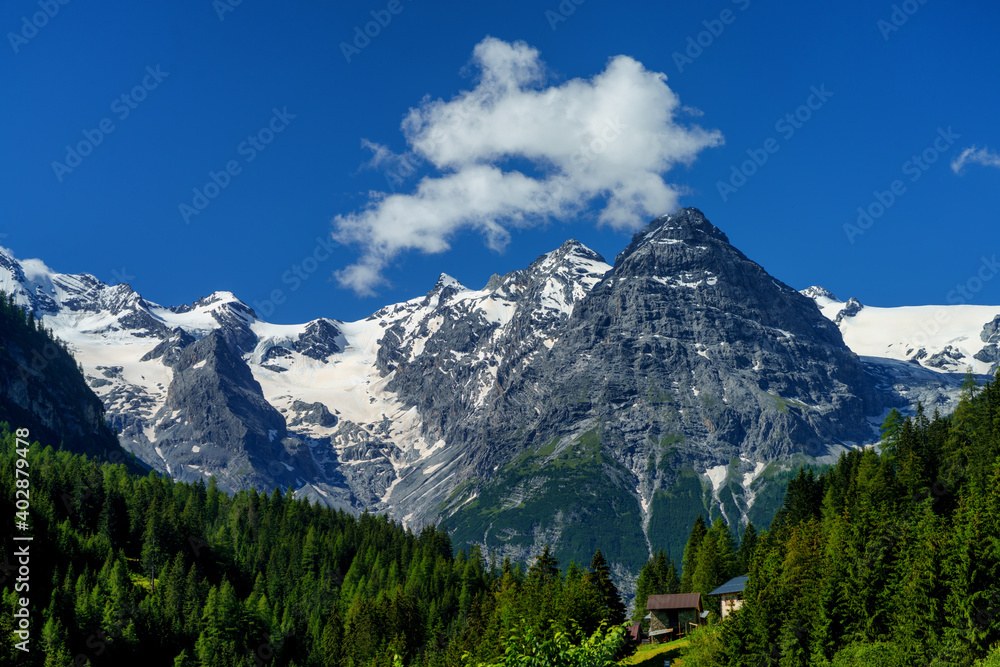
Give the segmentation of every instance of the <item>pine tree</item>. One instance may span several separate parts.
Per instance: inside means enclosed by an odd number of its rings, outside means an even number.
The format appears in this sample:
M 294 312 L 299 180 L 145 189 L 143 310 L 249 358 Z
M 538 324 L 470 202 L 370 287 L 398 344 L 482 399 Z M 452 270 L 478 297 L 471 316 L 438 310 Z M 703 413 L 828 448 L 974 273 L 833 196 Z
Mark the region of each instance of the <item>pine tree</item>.
M 657 579 L 654 568 L 654 563 L 651 559 L 641 567 L 640 574 L 636 582 L 636 588 L 635 605 L 632 620 L 639 621 L 645 616 L 646 612 L 645 606 L 649 596 L 657 593 Z
M 154 499 L 148 511 L 142 541 L 141 560 L 144 574 L 149 577 L 150 585 L 155 591 L 155 584 L 156 570 L 161 567 L 160 558 L 160 544 L 161 522 L 160 506 L 158 499 Z
M 698 554 L 707 531 L 703 518 L 699 515 L 693 526 L 683 554 L 682 573 L 680 583 L 680 593 L 687 593 L 693 592 L 693 579 L 695 571 L 698 565 Z
M 59 619 L 50 617 L 43 627 L 41 641 L 42 652 L 45 656 L 44 667 L 64 667 L 73 661 L 73 657 L 70 652 L 67 631 Z
M 719 581 L 724 575 L 724 567 L 719 550 L 717 541 L 710 532 L 702 541 L 697 557 L 697 563 L 692 579 L 692 591 L 705 595 L 713 590 L 726 580 Z
M 907 527 L 898 568 L 906 575 L 900 577 L 895 587 L 893 606 L 896 610 L 891 626 L 895 643 L 907 657 L 908 664 L 917 664 L 930 661 L 940 648 L 939 629 L 947 624 L 945 601 L 948 595 L 942 559 L 946 547 L 940 518 L 933 514 L 929 501 L 922 504 L 919 520 Z
M 198 663 L 191 657 L 187 649 L 183 649 L 175 658 L 173 663 L 173 667 L 198 667 Z
M 882 453 L 892 458 L 896 455 L 899 443 L 902 426 L 905 420 L 902 415 L 896 408 L 892 408 L 880 428 L 881 434 L 881 439 Z
M 548 583 L 559 577 L 558 561 L 551 555 L 549 545 L 545 545 L 542 554 L 539 555 L 531 566 L 528 571 L 528 577 L 529 581 L 536 581 L 543 584 Z
M 736 551 L 736 547 L 731 530 L 725 521 L 720 516 L 713 524 L 711 531 L 715 540 L 720 560 L 720 585 L 726 581 L 742 573 Z
M 713 524 L 703 539 L 697 557 L 697 561 L 692 581 L 692 592 L 707 594 L 736 575 L 739 568 L 734 547 L 731 533 L 728 526 L 720 516 Z
M 749 572 L 752 558 L 758 542 L 758 534 L 752 522 L 748 522 L 748 524 L 742 535 L 736 557 L 738 568 L 741 574 Z
M 618 590 L 612 581 L 610 569 L 601 551 L 598 548 L 593 557 L 587 577 L 587 581 L 596 589 L 603 606 L 606 611 L 608 622 L 613 625 L 621 624 L 626 619 L 626 609 Z

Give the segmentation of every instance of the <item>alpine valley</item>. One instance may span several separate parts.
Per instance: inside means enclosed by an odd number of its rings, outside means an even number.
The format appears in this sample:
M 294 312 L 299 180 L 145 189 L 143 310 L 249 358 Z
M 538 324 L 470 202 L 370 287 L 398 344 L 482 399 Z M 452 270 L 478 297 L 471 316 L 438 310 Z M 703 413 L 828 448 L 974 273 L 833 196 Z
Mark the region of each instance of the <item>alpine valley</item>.
M 492 277 L 482 289 L 469 289 L 444 273 L 425 295 L 381 309 L 360 322 L 320 319 L 299 325 L 270 325 L 230 292 L 217 292 L 188 305 L 165 307 L 146 301 L 126 284 L 107 285 L 92 276 L 55 273 L 38 260 L 19 260 L 0 248 L 0 286 L 67 344 L 105 408 L 122 446 L 151 467 L 181 481 L 212 477 L 222 490 L 294 488 L 297 495 L 352 512 L 383 512 L 411 527 L 440 522 L 458 547 L 478 542 L 486 552 L 526 561 L 550 543 L 559 561 L 587 562 L 599 545 L 626 590 L 654 549 L 663 548 L 677 563 L 695 516 L 723 517 L 732 525 L 767 525 L 798 466 L 832 464 L 843 450 L 877 443 L 879 426 L 890 408 L 951 411 L 968 368 L 978 375 L 995 373 L 1000 362 L 1000 308 L 968 305 L 874 308 L 815 287 L 796 292 L 742 254 L 700 211 L 688 208 L 653 220 L 611 263 L 573 239 L 520 270 Z

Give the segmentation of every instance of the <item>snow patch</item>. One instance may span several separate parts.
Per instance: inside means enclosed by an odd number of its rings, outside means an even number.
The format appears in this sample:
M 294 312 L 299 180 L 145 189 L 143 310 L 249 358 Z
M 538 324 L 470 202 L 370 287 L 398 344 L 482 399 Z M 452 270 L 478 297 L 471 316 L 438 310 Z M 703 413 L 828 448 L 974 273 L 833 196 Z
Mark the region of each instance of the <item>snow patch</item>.
M 713 494 L 717 496 L 721 488 L 727 477 L 728 471 L 728 465 L 722 465 L 707 469 L 705 473 L 711 482 L 713 489 Z

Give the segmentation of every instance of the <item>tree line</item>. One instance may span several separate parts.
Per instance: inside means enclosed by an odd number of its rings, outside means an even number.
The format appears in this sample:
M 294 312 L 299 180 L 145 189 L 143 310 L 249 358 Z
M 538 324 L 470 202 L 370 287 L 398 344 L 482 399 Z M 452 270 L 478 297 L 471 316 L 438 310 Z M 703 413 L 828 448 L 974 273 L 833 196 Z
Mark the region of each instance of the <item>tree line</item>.
M 26 654 L 4 641 L 0 662 L 8 666 L 138 664 L 180 667 L 271 664 L 353 667 L 401 664 L 427 667 L 485 663 L 501 659 L 510 643 L 530 632 L 544 639 L 560 634 L 584 640 L 604 624 L 624 621 L 625 609 L 600 550 L 587 568 L 572 562 L 562 569 L 546 548 L 528 569 L 484 556 L 478 548 L 454 553 L 448 534 L 431 525 L 416 533 L 385 517 L 365 514 L 358 517 L 295 498 L 291 492 L 223 494 L 213 482 L 177 483 L 153 473 L 141 477 L 120 466 L 35 444 L 29 449 L 32 552 L 31 602 L 34 650 Z M 15 440 L 7 424 L 0 424 L 0 516 L 12 517 L 15 510 Z M 9 560 L 3 570 L 3 607 L 0 613 L 0 633 L 8 639 L 14 630 L 14 580 Z M 1 540 L 6 555 L 14 552 L 11 537 L 6 531 Z

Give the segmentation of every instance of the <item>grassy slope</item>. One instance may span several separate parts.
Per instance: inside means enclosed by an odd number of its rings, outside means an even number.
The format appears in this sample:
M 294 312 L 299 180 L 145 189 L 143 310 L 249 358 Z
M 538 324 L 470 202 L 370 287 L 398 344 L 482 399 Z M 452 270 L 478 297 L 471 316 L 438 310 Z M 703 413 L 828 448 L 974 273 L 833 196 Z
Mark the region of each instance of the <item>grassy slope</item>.
M 682 649 L 688 645 L 689 640 L 684 638 L 660 645 L 643 645 L 635 654 L 618 664 L 636 667 L 662 667 L 666 659 L 672 660 L 671 667 L 681 667 L 683 663 L 677 658 L 682 654 Z
M 527 450 L 499 471 L 495 478 L 480 488 L 475 499 L 463 505 L 444 521 L 456 545 L 482 541 L 485 534 L 489 532 L 488 546 L 505 545 L 525 549 L 534 543 L 536 533 L 556 533 L 559 538 L 553 545 L 557 557 L 564 564 L 572 560 L 586 565 L 599 547 L 610 562 L 621 562 L 637 571 L 647 559 L 647 549 L 641 527 L 641 510 L 634 496 L 618 479 L 627 479 L 627 472 L 602 453 L 599 434 L 595 428 L 563 447 L 556 439 L 535 451 Z M 607 526 L 607 531 L 594 531 L 593 526 Z M 472 490 L 467 487 L 458 492 L 468 494 Z

